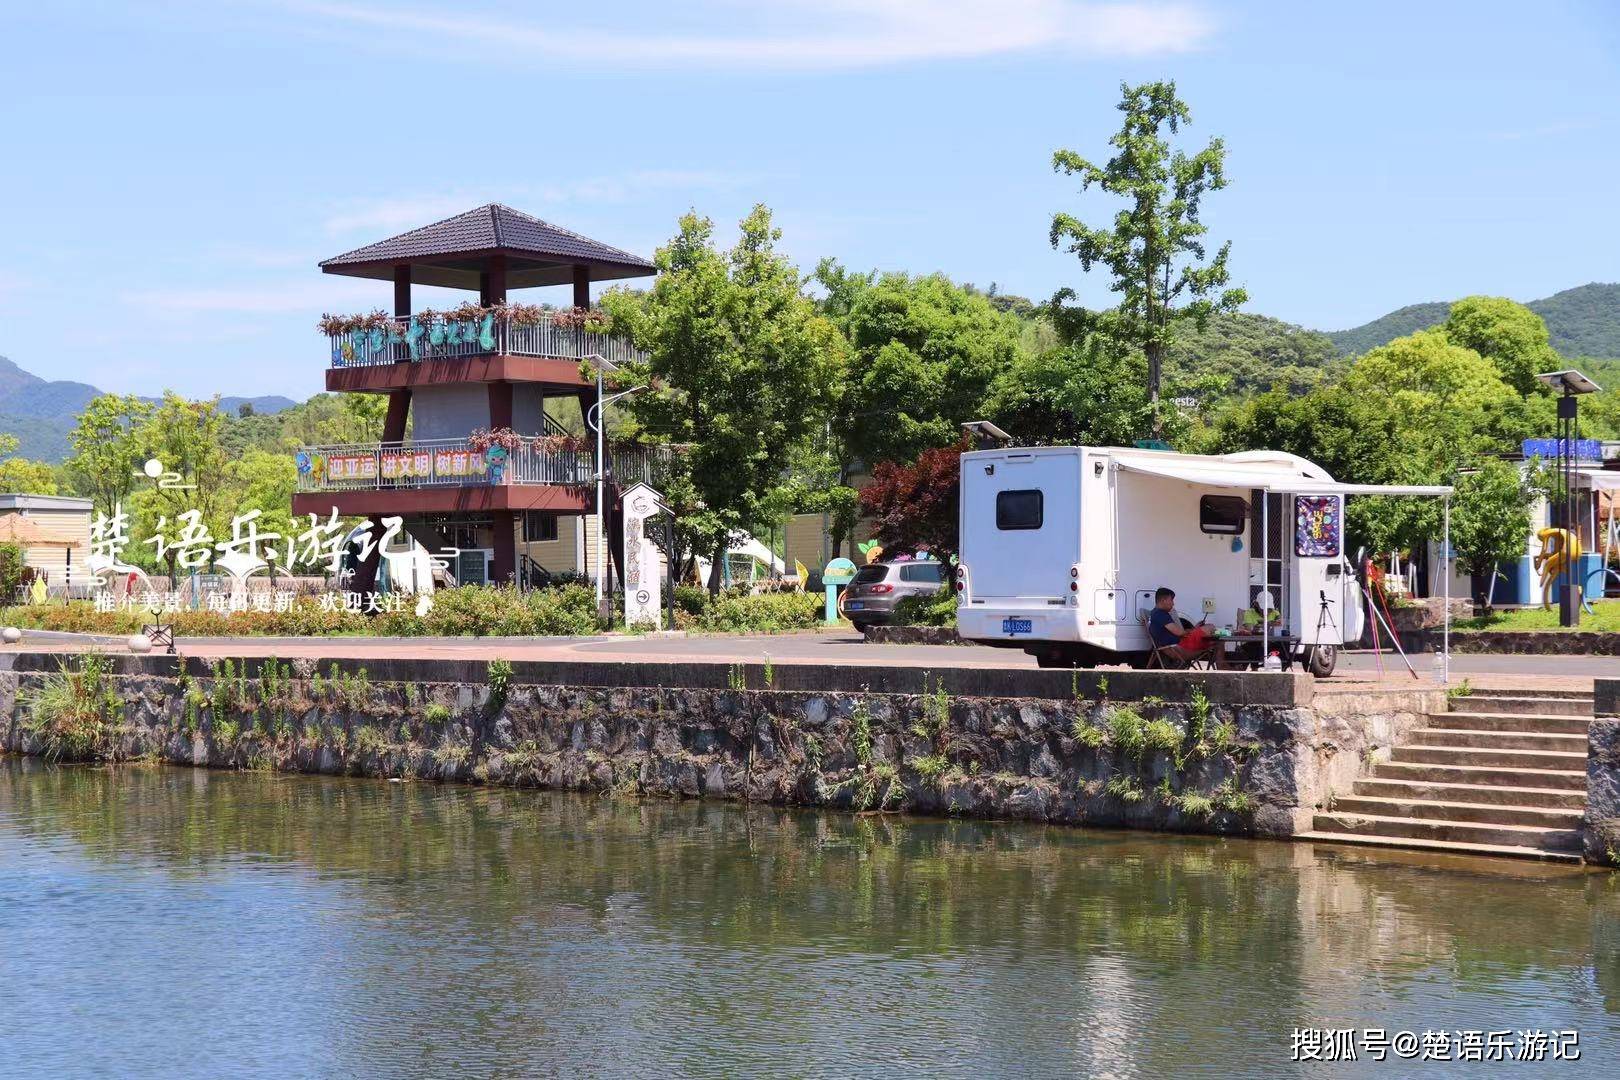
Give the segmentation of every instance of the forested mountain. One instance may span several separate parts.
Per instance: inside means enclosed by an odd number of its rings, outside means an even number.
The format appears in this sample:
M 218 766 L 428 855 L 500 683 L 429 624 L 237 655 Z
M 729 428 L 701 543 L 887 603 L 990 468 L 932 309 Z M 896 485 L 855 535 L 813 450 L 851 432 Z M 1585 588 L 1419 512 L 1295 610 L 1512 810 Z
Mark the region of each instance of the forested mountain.
M 19 441 L 18 456 L 54 464 L 65 460 L 72 452 L 67 438 L 81 411 L 103 392 L 89 384 L 63 380 L 46 380 L 22 369 L 8 358 L 0 356 L 0 432 L 16 435 Z M 296 404 L 290 399 L 276 394 L 257 397 L 221 397 L 219 404 L 220 411 L 235 416 L 244 404 L 257 414 L 274 413 Z
M 1238 313 L 1212 316 L 1202 333 L 1190 324 L 1182 329 L 1169 355 L 1167 374 L 1171 379 L 1196 379 L 1214 375 L 1227 381 L 1229 391 L 1238 393 L 1277 388 L 1300 394 L 1318 383 L 1322 375 L 1341 360 L 1334 343 L 1324 334 L 1263 315 Z
M 1620 284 L 1589 283 L 1525 305 L 1545 319 L 1553 348 L 1566 358 L 1620 358 Z M 1358 327 L 1326 334 L 1344 355 L 1357 355 L 1402 336 L 1441 324 L 1447 318 L 1450 302 L 1431 302 L 1407 306 Z
M 1527 305 L 1547 322 L 1553 348 L 1566 358 L 1586 357 L 1620 359 L 1620 284 L 1603 284 L 1593 283 L 1564 291 Z
M 1397 338 L 1439 325 L 1446 320 L 1451 302 L 1428 302 L 1403 307 L 1365 324 L 1348 330 L 1327 332 L 1325 336 L 1346 356 L 1359 355 Z

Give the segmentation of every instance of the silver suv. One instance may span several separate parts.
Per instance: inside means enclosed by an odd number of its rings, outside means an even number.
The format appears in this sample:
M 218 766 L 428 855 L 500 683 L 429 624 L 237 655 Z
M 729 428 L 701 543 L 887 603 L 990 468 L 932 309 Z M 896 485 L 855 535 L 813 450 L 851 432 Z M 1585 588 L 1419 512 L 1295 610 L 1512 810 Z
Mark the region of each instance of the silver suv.
M 843 613 L 857 629 L 890 621 L 896 601 L 908 596 L 931 596 L 940 589 L 945 580 L 946 568 L 938 561 L 877 562 L 860 568 L 843 594 L 840 604 Z

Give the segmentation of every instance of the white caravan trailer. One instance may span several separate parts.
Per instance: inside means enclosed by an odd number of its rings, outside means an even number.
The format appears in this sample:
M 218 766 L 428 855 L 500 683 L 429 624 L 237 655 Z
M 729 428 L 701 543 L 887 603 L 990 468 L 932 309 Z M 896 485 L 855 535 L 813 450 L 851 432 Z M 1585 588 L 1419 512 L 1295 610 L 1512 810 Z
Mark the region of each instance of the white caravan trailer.
M 1238 626 L 1245 609 L 1273 608 L 1278 614 L 1264 623 L 1258 653 L 1284 650 L 1319 674 L 1331 673 L 1340 647 L 1361 637 L 1366 606 L 1344 543 L 1344 502 L 1346 495 L 1450 495 L 1446 487 L 1390 487 L 1336 483 L 1321 467 L 1291 454 L 1263 451 L 1213 456 L 1110 447 L 1005 448 L 966 452 L 961 458 L 958 629 L 963 638 L 986 644 L 1022 648 L 1045 666 L 1081 666 L 1146 658 L 1151 648 L 1144 620 L 1161 585 L 1174 590 L 1179 613 L 1220 626 Z

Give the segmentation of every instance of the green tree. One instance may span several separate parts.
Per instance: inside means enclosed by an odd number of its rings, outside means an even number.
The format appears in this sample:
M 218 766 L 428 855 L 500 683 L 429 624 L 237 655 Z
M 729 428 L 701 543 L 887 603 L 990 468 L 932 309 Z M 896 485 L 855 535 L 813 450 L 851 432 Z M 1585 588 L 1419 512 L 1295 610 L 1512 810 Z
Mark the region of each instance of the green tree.
M 141 477 L 142 466 L 149 456 L 147 424 L 153 412 L 152 404 L 133 395 L 106 394 L 93 399 L 81 414 L 69 437 L 74 453 L 67 463 L 68 474 L 79 493 L 91 499 L 97 512 L 111 515 L 118 504 L 128 502 L 137 485 L 148 484 Z
M 769 523 L 769 495 L 778 487 L 790 450 L 804 441 L 819 421 L 819 405 L 835 376 L 842 338 L 802 292 L 798 271 L 774 247 L 781 234 L 761 204 L 741 221 L 739 241 L 728 253 L 714 248 L 712 221 L 690 213 L 681 219 L 678 235 L 654 256 L 660 275 L 649 293 L 609 292 L 603 302 L 619 330 L 648 355 L 646 361 L 624 365 L 615 381 L 649 388 L 624 400 L 624 407 L 650 437 L 684 445 L 669 475 L 660 479 L 676 518 L 676 551 L 669 553 L 682 572 L 693 552 L 713 553 L 710 589 L 719 589 L 723 552 L 737 534 Z
M 1145 376 L 1146 362 L 1140 353 L 1122 353 L 1114 342 L 1096 336 L 1019 360 L 996 378 L 984 410 L 990 419 L 1021 442 L 1032 445 L 1128 445 L 1152 431 L 1153 417 Z
M 1023 329 L 1017 317 L 1000 311 L 984 294 L 938 274 L 916 277 L 900 274 L 852 274 L 828 259 L 819 266 L 815 277 L 827 292 L 821 308 L 844 332 L 850 344 L 849 363 L 831 423 L 834 437 L 843 443 L 846 469 L 856 461 L 870 467 L 881 461 L 911 462 L 925 449 L 951 445 L 961 437 L 961 423 L 979 418 L 990 384 L 1019 358 Z
M 1164 359 L 1175 341 L 1178 324 L 1187 321 L 1204 328 L 1211 313 L 1235 311 L 1248 298 L 1241 288 L 1227 289 L 1229 242 L 1208 258 L 1200 212 L 1204 195 L 1225 187 L 1225 148 L 1219 137 L 1191 157 L 1179 150 L 1172 151 L 1166 134 L 1175 135 L 1191 120 L 1189 108 L 1177 96 L 1174 82 L 1154 82 L 1136 86 L 1123 85 L 1119 108 L 1126 116 L 1120 131 L 1109 140 L 1116 154 L 1100 166 L 1070 150 L 1058 150 L 1053 157 L 1054 170 L 1080 178 L 1082 192 L 1095 186 L 1128 202 L 1107 227 L 1091 227 L 1069 213 L 1054 214 L 1049 232 L 1052 246 L 1076 255 L 1086 273 L 1099 264 L 1109 270 L 1121 302 L 1107 312 L 1068 306 L 1075 290 L 1059 290 L 1050 306 L 1059 329 L 1071 341 L 1096 331 L 1141 350 L 1147 361 L 1148 395 L 1156 435 L 1163 430 L 1160 387 Z
M 1558 369 L 1565 365 L 1549 343 L 1548 327 L 1541 317 L 1525 306 L 1504 298 L 1472 295 L 1453 304 L 1443 329 L 1448 340 L 1454 344 L 1473 350 L 1494 364 L 1505 381 L 1523 396 L 1536 392 L 1539 385 L 1535 378 L 1538 373 Z
M 1496 366 L 1471 349 L 1452 343 L 1442 331 L 1434 330 L 1414 333 L 1372 350 L 1353 364 L 1345 380 L 1346 389 L 1396 413 L 1403 420 L 1401 452 L 1427 463 L 1438 475 L 1481 452 L 1495 452 L 1529 434 L 1529 414 L 1522 399 L 1502 378 Z
M 208 529 L 215 541 L 230 535 L 229 518 L 238 512 L 228 485 L 229 461 L 221 440 L 225 419 L 214 400 L 190 401 L 168 390 L 137 433 L 137 438 L 163 466 L 165 473 L 178 475 L 173 487 L 150 483 L 133 494 L 135 528 L 131 532 L 143 540 L 161 535 L 172 544 L 183 529 L 182 513 L 197 509 L 200 523 Z M 172 579 L 177 573 L 177 553 L 171 549 L 162 559 Z
M 53 495 L 59 492 L 55 468 L 48 463 L 21 458 L 7 458 L 0 462 L 0 492 L 43 495 Z
M 1538 493 L 1533 484 L 1528 484 L 1516 465 L 1497 459 L 1486 459 L 1475 469 L 1463 473 L 1456 481 L 1451 521 L 1451 537 L 1459 565 L 1475 579 L 1475 601 L 1487 605 L 1493 595 L 1498 563 L 1523 557 L 1532 522 L 1531 511 Z
M 260 532 L 274 532 L 283 538 L 279 544 L 274 544 L 279 553 L 285 553 L 291 537 L 296 532 L 291 513 L 291 505 L 297 478 L 295 462 L 290 454 L 252 448 L 229 462 L 226 476 L 230 510 L 228 516 L 259 510 L 261 515 L 257 523 Z

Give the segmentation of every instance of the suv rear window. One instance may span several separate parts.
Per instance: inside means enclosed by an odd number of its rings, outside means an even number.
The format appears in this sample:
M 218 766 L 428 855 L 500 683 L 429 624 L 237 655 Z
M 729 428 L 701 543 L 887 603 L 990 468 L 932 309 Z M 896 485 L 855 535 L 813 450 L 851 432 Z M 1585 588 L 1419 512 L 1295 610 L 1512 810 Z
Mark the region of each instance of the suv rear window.
M 1039 489 L 1007 490 L 996 493 L 996 525 L 999 530 L 1039 530 L 1043 525 L 1043 492 Z
M 900 580 L 908 582 L 925 582 L 938 584 L 943 581 L 941 564 L 930 562 L 903 565 L 900 569 Z
M 889 572 L 889 567 L 882 565 L 869 565 L 860 568 L 852 580 L 852 584 L 869 584 L 883 581 Z

